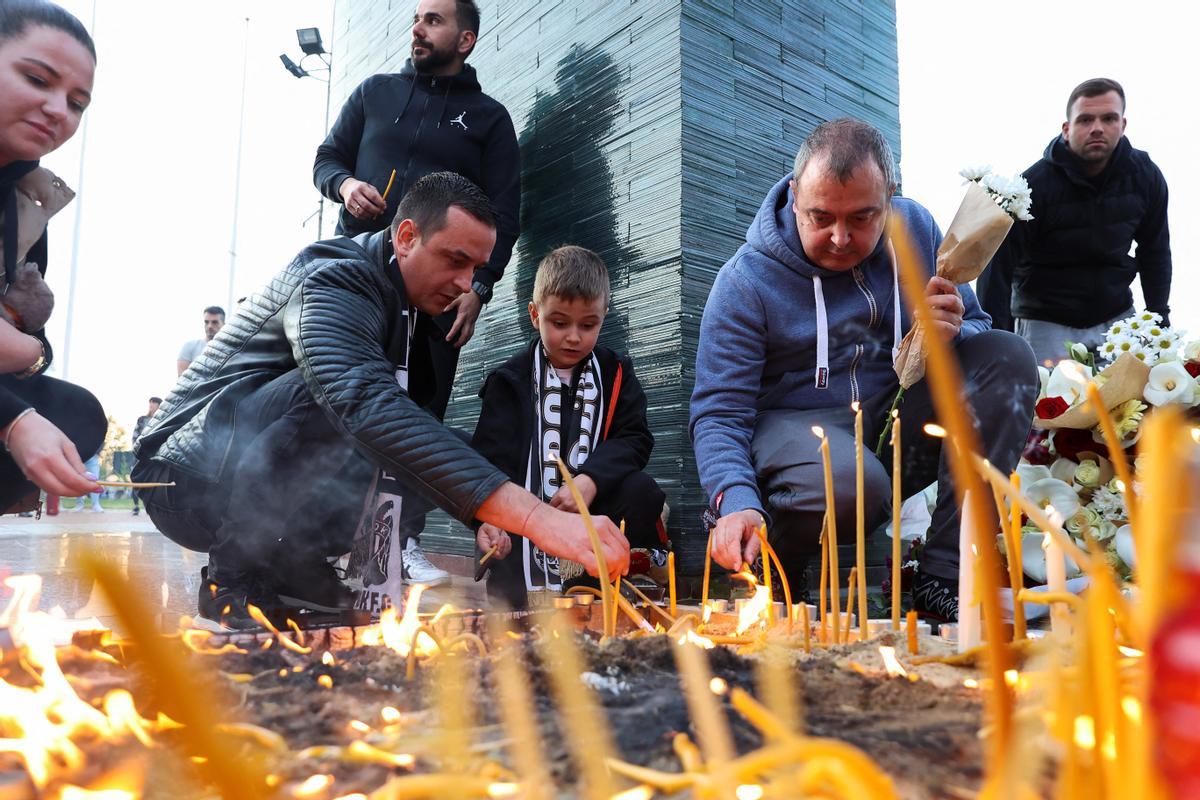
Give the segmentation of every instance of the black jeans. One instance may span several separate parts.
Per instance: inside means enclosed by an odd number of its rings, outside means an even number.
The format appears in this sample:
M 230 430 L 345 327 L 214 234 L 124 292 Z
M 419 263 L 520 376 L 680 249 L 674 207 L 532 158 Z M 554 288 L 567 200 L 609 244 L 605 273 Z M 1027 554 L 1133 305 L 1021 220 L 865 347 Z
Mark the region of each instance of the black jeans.
M 651 476 L 643 472 L 634 472 L 617 486 L 597 496 L 589 509 L 593 514 L 607 516 L 616 524 L 625 521 L 627 537 L 632 548 L 666 547 L 659 537 L 658 526 L 666 496 Z M 487 593 L 492 603 L 519 609 L 527 606 L 527 594 L 524 569 L 522 537 L 512 534 L 513 548 L 505 559 L 493 563 L 487 579 Z
M 82 461 L 86 461 L 98 452 L 103 444 L 108 425 L 104 411 L 97 399 L 84 388 L 40 374 L 20 381 L 6 374 L 0 378 L 0 386 L 25 400 L 43 417 L 60 429 L 74 444 Z M 33 483 L 27 480 L 9 453 L 0 451 L 0 514 L 26 495 L 38 489 Z
M 810 410 L 780 410 L 760 413 L 751 447 L 762 496 L 772 517 L 771 542 L 791 578 L 800 572 L 806 559 L 819 553 L 819 537 L 825 510 L 823 464 L 811 425 L 822 425 L 830 441 L 837 529 L 840 543 L 853 541 L 856 520 L 854 418 L 848 407 Z M 987 331 L 966 339 L 954 349 L 964 377 L 964 389 L 986 459 L 1005 473 L 1016 467 L 1030 427 L 1039 381 L 1031 349 L 1023 339 L 1007 331 Z M 900 407 L 902 430 L 902 494 L 907 498 L 937 479 L 938 497 L 920 567 L 922 571 L 946 579 L 958 578 L 959 510 L 941 441 L 923 433 L 924 424 L 937 421 L 927 381 L 923 380 L 908 389 Z M 882 461 L 872 455 L 897 386 L 864 401 L 864 484 L 866 528 L 870 533 L 888 518 L 891 495 L 891 447 L 885 445 Z
M 178 486 L 141 491 L 142 500 L 151 519 L 168 538 L 189 549 L 209 552 L 211 568 L 224 572 L 244 573 L 272 569 L 343 553 L 349 550 L 375 467 L 355 450 L 349 437 L 335 429 L 305 385 L 298 368 L 270 382 L 241 401 L 234 415 L 235 438 L 222 475 L 214 482 L 199 479 L 161 462 L 141 462 L 134 471 L 138 481 L 175 481 Z

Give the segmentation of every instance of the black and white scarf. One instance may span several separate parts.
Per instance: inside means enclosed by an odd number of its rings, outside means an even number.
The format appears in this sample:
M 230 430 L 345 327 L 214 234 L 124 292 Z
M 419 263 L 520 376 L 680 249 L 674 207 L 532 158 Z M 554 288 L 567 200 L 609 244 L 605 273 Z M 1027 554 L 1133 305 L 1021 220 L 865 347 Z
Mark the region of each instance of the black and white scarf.
M 602 430 L 604 405 L 600 366 L 594 353 L 576 367 L 573 376 L 574 395 L 571 408 L 564 410 L 564 401 L 571 398 L 571 386 L 563 383 L 542 347 L 534 348 L 532 372 L 535 425 L 527 462 L 525 488 L 544 501 L 549 501 L 563 484 L 555 458 L 560 457 L 574 471 L 580 467 L 597 444 Z M 544 552 L 523 538 L 523 561 L 527 591 L 561 590 L 559 559 Z

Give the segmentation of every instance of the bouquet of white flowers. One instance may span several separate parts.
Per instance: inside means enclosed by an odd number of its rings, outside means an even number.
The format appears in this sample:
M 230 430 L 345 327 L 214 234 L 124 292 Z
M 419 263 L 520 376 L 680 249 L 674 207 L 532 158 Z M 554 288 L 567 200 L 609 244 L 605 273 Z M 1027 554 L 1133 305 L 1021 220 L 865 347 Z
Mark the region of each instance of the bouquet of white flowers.
M 1050 505 L 1062 515 L 1067 531 L 1086 549 L 1086 538 L 1094 538 L 1104 546 L 1111 565 L 1126 577 L 1133 567 L 1133 546 L 1124 496 L 1110 461 L 1118 455 L 1109 451 L 1098 423 L 1098 413 L 1087 401 L 1087 382 L 1096 382 L 1102 405 L 1109 411 L 1124 458 L 1133 463 L 1134 491 L 1139 491 L 1139 460 L 1135 456 L 1143 419 L 1152 406 L 1181 405 L 1191 417 L 1200 415 L 1200 339 L 1179 348 L 1185 333 L 1163 326 L 1160 315 L 1143 311 L 1112 325 L 1100 350 L 1101 360 L 1108 365 L 1096 373 L 1093 355 L 1080 345 L 1069 345 L 1071 359 L 1063 360 L 1051 371 L 1039 367 L 1043 384 L 1035 410 L 1034 427 L 1046 432 L 1039 441 L 1027 447 L 1018 470 L 1024 495 L 1043 507 Z M 1045 559 L 1040 547 L 1043 532 L 1027 526 L 1023 539 L 1024 566 L 1027 577 L 1042 584 L 1045 580 Z M 1068 562 L 1068 578 L 1078 570 Z
M 1009 178 L 998 176 L 985 167 L 981 169 L 964 169 L 959 173 L 966 179 L 967 191 L 939 247 L 936 258 L 936 274 L 959 286 L 977 278 L 994 256 L 1015 220 L 1030 220 L 1031 191 L 1024 178 L 1019 175 Z M 924 332 L 915 325 L 902 341 L 894 366 L 903 390 L 922 379 L 925 371 Z

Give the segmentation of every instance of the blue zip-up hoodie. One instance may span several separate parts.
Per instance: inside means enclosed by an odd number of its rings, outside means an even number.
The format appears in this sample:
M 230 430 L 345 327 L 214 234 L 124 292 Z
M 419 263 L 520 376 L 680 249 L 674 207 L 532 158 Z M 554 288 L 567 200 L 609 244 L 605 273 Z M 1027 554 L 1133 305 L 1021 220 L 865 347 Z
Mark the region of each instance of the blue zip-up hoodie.
M 897 345 L 894 309 L 898 304 L 894 271 L 884 236 L 864 263 L 844 272 L 825 269 L 814 264 L 805 256 L 796 227 L 788 174 L 772 188 L 747 232 L 746 242 L 719 271 L 707 301 L 701 325 L 690 425 L 701 483 L 714 503 L 721 496 L 720 515 L 748 508 L 764 511 L 751 456 L 751 442 L 758 413 L 776 409 L 844 408 L 899 387 L 893 368 L 893 347 Z M 919 256 L 932 277 L 941 232 L 929 212 L 911 199 L 894 197 L 891 210 L 904 220 Z M 958 341 L 990 328 L 990 318 L 982 311 L 969 284 L 958 287 L 966 310 Z M 900 336 L 912 325 L 907 307 L 901 307 Z M 821 349 L 827 350 L 827 359 L 819 359 Z M 821 361 L 827 361 L 827 370 L 818 369 Z

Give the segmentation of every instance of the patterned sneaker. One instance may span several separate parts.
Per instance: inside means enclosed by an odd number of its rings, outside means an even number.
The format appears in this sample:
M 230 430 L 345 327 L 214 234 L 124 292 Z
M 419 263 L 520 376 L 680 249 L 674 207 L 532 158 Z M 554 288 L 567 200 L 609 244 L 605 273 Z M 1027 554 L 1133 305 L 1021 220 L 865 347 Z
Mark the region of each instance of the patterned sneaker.
M 942 578 L 919 571 L 914 580 L 912 592 L 914 608 L 920 616 L 940 622 L 957 622 L 959 597 L 957 581 Z
M 402 556 L 402 574 L 405 582 L 409 584 L 419 583 L 429 587 L 439 586 L 450 582 L 450 576 L 448 572 L 433 565 L 421 550 L 416 539 L 411 537 L 406 542 Z

